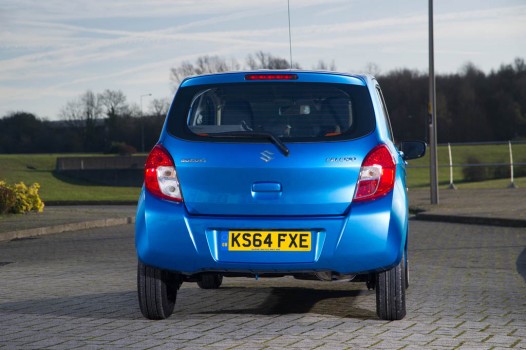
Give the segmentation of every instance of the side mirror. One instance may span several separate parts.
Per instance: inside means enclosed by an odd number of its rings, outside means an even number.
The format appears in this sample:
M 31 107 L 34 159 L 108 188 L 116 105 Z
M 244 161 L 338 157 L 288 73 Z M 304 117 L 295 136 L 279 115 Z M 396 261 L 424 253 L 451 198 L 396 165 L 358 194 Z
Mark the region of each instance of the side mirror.
M 414 159 L 419 158 L 425 155 L 426 149 L 427 146 L 425 142 L 419 141 L 403 141 L 402 143 L 401 141 L 399 148 L 400 150 L 403 154 L 403 159 L 406 160 Z

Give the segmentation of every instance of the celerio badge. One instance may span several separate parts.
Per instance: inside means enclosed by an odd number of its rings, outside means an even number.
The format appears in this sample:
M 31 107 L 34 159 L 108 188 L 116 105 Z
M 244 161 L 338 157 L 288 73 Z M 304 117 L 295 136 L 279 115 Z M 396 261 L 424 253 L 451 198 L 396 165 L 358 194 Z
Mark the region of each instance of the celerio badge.
M 350 156 L 346 157 L 328 157 L 326 158 L 326 162 L 331 163 L 344 163 L 353 162 L 357 160 L 357 158 L 353 156 Z

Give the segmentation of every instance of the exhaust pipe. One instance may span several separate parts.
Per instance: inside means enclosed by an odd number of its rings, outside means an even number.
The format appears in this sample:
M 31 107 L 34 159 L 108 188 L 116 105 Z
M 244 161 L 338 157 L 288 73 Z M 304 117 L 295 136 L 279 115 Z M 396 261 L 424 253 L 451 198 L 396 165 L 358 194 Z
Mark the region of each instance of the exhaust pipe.
M 315 275 L 318 279 L 322 281 L 339 282 L 349 282 L 353 280 L 356 276 L 355 274 L 344 275 L 334 272 L 328 271 L 324 271 L 322 272 L 316 272 Z

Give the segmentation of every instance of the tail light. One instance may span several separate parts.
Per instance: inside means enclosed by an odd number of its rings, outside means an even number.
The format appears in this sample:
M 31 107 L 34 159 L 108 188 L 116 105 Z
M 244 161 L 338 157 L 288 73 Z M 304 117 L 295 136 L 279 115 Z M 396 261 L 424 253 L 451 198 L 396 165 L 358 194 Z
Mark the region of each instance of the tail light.
M 181 202 L 183 201 L 182 195 L 174 163 L 171 157 L 164 147 L 156 145 L 147 157 L 145 168 L 145 188 L 154 195 L 164 199 Z
M 260 80 L 297 80 L 298 78 L 297 74 L 285 74 L 281 73 L 277 74 L 257 73 L 259 74 L 246 74 L 245 76 L 245 80 L 251 80 L 249 81 Z
M 396 165 L 392 155 L 386 145 L 382 144 L 372 149 L 365 158 L 362 164 L 356 190 L 354 197 L 354 201 L 367 201 L 377 199 L 389 193 L 394 188 Z

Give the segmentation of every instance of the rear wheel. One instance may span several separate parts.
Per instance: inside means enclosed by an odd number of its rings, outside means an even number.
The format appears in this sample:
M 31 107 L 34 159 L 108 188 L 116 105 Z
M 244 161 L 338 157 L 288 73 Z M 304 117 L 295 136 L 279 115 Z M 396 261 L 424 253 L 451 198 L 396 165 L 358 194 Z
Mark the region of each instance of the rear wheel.
M 406 258 L 404 266 L 405 266 L 404 270 L 405 276 L 405 285 L 406 291 L 409 287 L 409 260 Z
M 404 265 L 405 277 L 405 281 L 406 291 L 409 287 L 410 282 L 409 273 L 409 268 L 408 249 L 408 241 L 406 241 L 405 249 L 404 254 L 404 260 L 405 258 Z M 407 237 L 409 236 L 407 233 Z
M 224 277 L 220 274 L 216 273 L 205 273 L 201 275 L 201 279 L 197 282 L 198 286 L 203 289 L 217 289 L 221 286 L 223 278 Z
M 153 320 L 158 320 L 168 318 L 173 312 L 176 300 L 177 292 L 182 282 L 180 275 L 166 271 L 146 265 L 139 261 L 138 266 L 137 280 L 138 296 L 140 309 L 144 317 Z
M 400 320 L 404 318 L 406 314 L 406 302 L 405 298 L 406 280 L 405 257 L 403 257 L 398 265 L 389 270 L 377 273 L 376 278 L 376 304 L 377 314 L 380 319 L 387 320 Z

